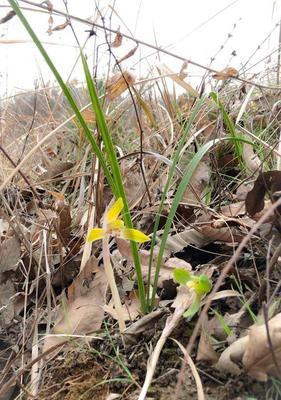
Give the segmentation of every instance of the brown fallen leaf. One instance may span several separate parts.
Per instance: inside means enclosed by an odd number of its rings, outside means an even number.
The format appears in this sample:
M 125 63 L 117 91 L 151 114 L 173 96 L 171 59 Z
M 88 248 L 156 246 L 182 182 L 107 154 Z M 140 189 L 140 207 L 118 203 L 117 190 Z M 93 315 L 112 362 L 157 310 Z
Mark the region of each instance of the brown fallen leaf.
M 219 80 L 226 80 L 230 78 L 237 77 L 239 76 L 239 72 L 234 68 L 232 67 L 228 67 L 212 75 L 213 78 Z
M 266 193 L 272 194 L 270 195 L 274 202 L 274 193 L 281 191 L 281 171 L 275 170 L 261 173 L 256 180 L 253 188 L 247 195 L 245 203 L 247 213 L 252 216 L 261 211 L 262 211 L 265 205 L 265 197 Z M 281 214 L 281 207 L 278 207 L 277 211 Z
M 267 332 L 265 324 L 259 326 L 255 325 L 250 328 L 247 345 L 244 354 L 242 361 L 245 368 L 249 375 L 259 381 L 263 381 L 264 382 L 268 380 L 268 376 L 273 376 L 280 379 L 281 377 L 280 369 L 281 365 L 281 313 L 279 313 L 268 322 L 268 327 L 272 348 L 269 343 Z M 272 352 L 273 352 L 279 368 L 277 367 L 274 361 Z
M 15 237 L 6 240 L 0 244 L 0 278 L 2 273 L 6 271 L 15 270 L 19 261 L 21 252 L 20 244 L 19 240 Z
M 112 101 L 113 100 L 117 97 L 119 96 L 131 86 L 135 83 L 135 78 L 130 72 L 126 71 L 125 71 L 121 74 L 119 73 L 111 77 L 108 81 L 106 85 L 107 95 L 108 99 Z
M 280 379 L 281 375 L 280 371 L 281 361 L 281 312 L 267 322 L 271 345 L 269 343 L 266 325 L 252 325 L 249 329 L 249 333 L 248 335 L 237 340 L 233 343 L 222 353 L 216 366 L 217 369 L 237 375 L 242 372 L 238 365 L 241 361 L 244 366 L 247 373 L 255 379 L 263 382 L 267 381 L 269 376 L 273 376 Z M 276 361 L 278 365 L 277 368 Z
M 58 225 L 58 230 L 60 235 L 60 239 L 62 239 L 63 245 L 63 246 L 67 246 L 70 240 L 71 228 L 71 224 L 72 220 L 70 210 L 70 206 L 64 202 L 60 201 L 58 201 L 56 206 L 56 210 L 58 214 L 59 218 Z
M 71 217 L 70 206 L 66 203 L 65 198 L 63 193 L 57 192 L 50 192 L 55 199 L 55 207 L 58 217 L 57 228 L 62 245 L 66 247 L 70 240 L 71 226 L 72 219 Z
M 244 143 L 243 146 L 243 158 L 245 165 L 249 170 L 249 171 L 254 173 L 260 169 L 262 165 L 262 162 L 259 157 L 254 151 L 253 146 L 247 143 Z
M 83 270 L 75 279 L 68 289 L 68 300 L 60 307 L 57 319 L 54 326 L 51 331 L 51 334 L 80 335 L 90 334 L 100 329 L 104 316 L 103 306 L 105 305 L 105 296 L 108 285 L 106 276 L 103 268 L 98 266 L 97 260 L 93 255 L 87 262 Z M 49 349 L 49 348 L 65 341 L 65 337 L 48 335 L 45 339 L 43 352 Z
M 204 327 L 204 324 L 201 333 L 197 352 L 196 359 L 198 361 L 207 361 L 213 364 L 217 362 L 219 357 L 217 353 L 215 351 L 212 345 L 211 340 L 211 336 L 208 332 Z
M 181 251 L 186 247 L 191 244 L 195 245 L 195 246 L 200 248 L 203 247 L 212 241 L 212 239 L 207 237 L 203 233 L 199 232 L 197 228 L 195 229 L 191 228 L 187 228 L 182 232 L 174 234 L 169 235 L 166 244 L 166 248 L 165 250 L 170 252 L 171 253 L 175 253 Z

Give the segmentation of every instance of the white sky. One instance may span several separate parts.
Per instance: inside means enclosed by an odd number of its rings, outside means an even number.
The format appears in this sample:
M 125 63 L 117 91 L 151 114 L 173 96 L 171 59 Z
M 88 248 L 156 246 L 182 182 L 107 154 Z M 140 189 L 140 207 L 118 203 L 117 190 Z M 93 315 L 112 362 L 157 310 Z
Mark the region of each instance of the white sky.
M 95 15 L 95 3 L 108 16 L 108 4 L 113 5 L 116 13 L 112 21 L 112 28 L 121 28 L 121 32 L 127 33 L 131 31 L 136 38 L 163 47 L 170 45 L 167 49 L 202 64 L 208 65 L 211 58 L 225 42 L 225 46 L 219 53 L 212 65 L 214 69 L 221 69 L 228 65 L 238 69 L 260 45 L 261 47 L 251 61 L 251 65 L 278 47 L 279 27 L 274 26 L 281 20 L 281 0 L 116 0 L 107 1 L 81 0 L 68 0 L 69 12 L 85 19 Z M 32 43 L 6 44 L 7 40 L 30 39 L 19 21 L 16 17 L 0 27 L 0 94 L 13 93 L 18 90 L 33 88 L 35 78 L 40 79 L 40 75 L 46 80 L 54 79 Z M 70 46 L 75 44 L 69 27 L 50 36 L 46 33 L 48 26 L 48 15 L 31 12 L 25 14 L 41 40 L 58 44 L 54 45 L 44 44 L 64 78 L 68 76 L 78 53 L 77 49 Z M 141 75 L 146 73 L 142 68 L 159 62 L 157 53 L 148 58 L 148 63 L 139 62 L 140 58 L 154 51 L 142 47 L 133 59 L 128 60 L 125 65 Z M 161 62 L 165 62 L 172 69 L 179 70 L 182 63 L 161 54 Z M 82 24 L 74 24 L 75 29 L 82 44 L 87 36 L 85 32 L 88 27 Z M 117 56 L 121 56 L 134 46 L 133 42 L 125 41 L 123 46 L 115 51 Z M 8 4 L 7 0 L 0 0 L 0 18 L 5 15 L 9 9 L 2 7 Z M 63 0 L 52 0 L 55 9 L 65 10 Z M 79 66 L 71 76 L 79 80 L 83 79 L 82 70 Z M 105 47 L 101 47 L 101 64 L 107 60 Z M 86 50 L 89 57 L 93 51 L 93 39 Z M 63 18 L 54 16 L 54 26 L 63 22 Z M 192 70 L 192 74 L 202 75 L 204 71 L 197 68 Z M 98 30 L 98 40 L 104 43 L 104 35 Z M 264 64 L 259 64 L 254 71 L 264 70 Z M 274 53 L 271 62 L 276 63 L 277 53 Z M 234 49 L 237 53 L 237 57 L 230 57 Z M 271 30 L 273 32 L 269 39 L 265 40 Z M 19 2 L 20 5 L 28 7 L 24 2 Z M 227 40 L 228 34 L 233 36 Z M 106 16 L 105 24 L 109 22 Z

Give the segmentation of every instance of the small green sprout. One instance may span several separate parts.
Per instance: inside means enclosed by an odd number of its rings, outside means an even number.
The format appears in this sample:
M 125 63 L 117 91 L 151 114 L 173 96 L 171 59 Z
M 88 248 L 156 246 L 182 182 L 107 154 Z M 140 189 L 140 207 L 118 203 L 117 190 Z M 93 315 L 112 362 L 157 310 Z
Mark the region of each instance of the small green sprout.
M 173 274 L 174 276 L 174 280 L 181 285 L 186 286 L 194 293 L 194 299 L 191 305 L 183 315 L 185 317 L 191 318 L 196 314 L 200 307 L 201 301 L 203 297 L 210 292 L 212 288 L 212 284 L 207 276 L 203 274 L 199 276 L 194 275 L 188 271 L 179 268 L 174 270 Z

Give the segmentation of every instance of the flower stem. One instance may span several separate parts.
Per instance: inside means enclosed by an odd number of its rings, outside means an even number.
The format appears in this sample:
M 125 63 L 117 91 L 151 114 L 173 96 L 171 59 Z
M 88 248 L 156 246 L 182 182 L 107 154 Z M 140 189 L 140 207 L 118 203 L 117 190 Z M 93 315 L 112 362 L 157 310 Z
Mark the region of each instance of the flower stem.
M 104 267 L 107 278 L 111 291 L 114 305 L 121 334 L 126 328 L 126 327 L 123 314 L 122 306 L 118 290 L 116 283 L 110 257 L 109 245 L 108 240 L 109 242 L 109 238 L 108 234 L 106 234 L 103 239 L 103 257 Z

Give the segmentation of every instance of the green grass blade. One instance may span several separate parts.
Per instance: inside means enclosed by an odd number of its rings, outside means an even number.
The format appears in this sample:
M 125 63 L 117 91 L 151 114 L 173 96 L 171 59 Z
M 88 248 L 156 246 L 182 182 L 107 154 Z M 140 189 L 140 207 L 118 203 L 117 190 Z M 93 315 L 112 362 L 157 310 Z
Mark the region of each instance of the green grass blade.
M 210 96 L 215 102 L 221 111 L 223 118 L 224 121 L 232 138 L 235 139 L 237 136 L 235 127 L 231 119 L 225 109 L 223 104 L 222 103 L 219 99 L 217 93 L 211 91 Z M 235 153 L 239 160 L 240 166 L 243 167 L 243 149 L 241 145 L 240 141 L 234 141 Z
M 124 187 L 120 169 L 111 136 L 108 130 L 107 124 L 102 110 L 100 104 L 96 90 L 85 57 L 81 51 L 81 57 L 83 65 L 89 93 L 94 111 L 96 116 L 96 120 L 107 152 L 112 170 L 112 172 L 116 186 L 116 197 L 122 197 L 124 205 L 123 217 L 126 227 L 133 228 L 133 226 Z M 131 247 L 137 276 L 139 295 L 141 306 L 143 312 L 147 312 L 147 306 L 145 298 L 145 291 L 140 260 L 138 250 L 137 244 L 131 241 Z
M 211 141 L 210 141 L 201 147 L 197 153 L 194 156 L 188 165 L 185 173 L 179 185 L 174 197 L 169 214 L 168 215 L 163 234 L 161 238 L 161 242 L 159 252 L 157 259 L 153 288 L 150 305 L 154 304 L 160 270 L 167 240 L 173 221 L 176 211 L 186 189 L 191 179 L 193 174 L 204 156 L 214 145 L 218 143 L 222 139 L 216 139 Z
M 198 113 L 204 103 L 205 99 L 203 98 L 197 102 L 191 115 L 182 134 L 181 139 L 179 143 L 175 152 L 172 157 L 172 164 L 169 170 L 167 181 L 162 194 L 160 203 L 157 214 L 156 214 L 154 226 L 151 245 L 148 274 L 148 280 L 147 287 L 149 288 L 150 284 L 152 268 L 153 255 L 153 251 L 156 241 L 156 235 L 159 227 L 160 219 L 164 205 L 165 200 L 171 184 L 177 166 L 180 158 L 180 153 L 182 149 L 186 142 L 187 136 Z M 153 303 L 152 299 L 149 299 L 149 289 L 147 292 L 147 300 L 150 304 L 150 308 L 153 308 Z

